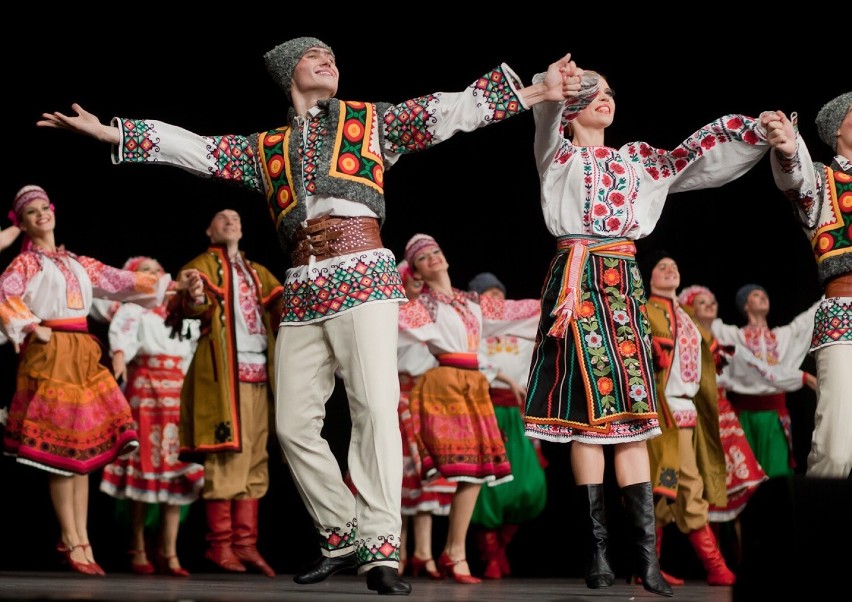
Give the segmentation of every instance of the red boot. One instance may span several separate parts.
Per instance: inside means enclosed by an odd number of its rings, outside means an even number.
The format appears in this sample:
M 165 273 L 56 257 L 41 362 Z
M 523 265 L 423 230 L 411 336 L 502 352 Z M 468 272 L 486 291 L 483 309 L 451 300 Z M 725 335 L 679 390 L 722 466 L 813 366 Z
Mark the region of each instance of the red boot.
M 498 558 L 500 551 L 498 535 L 496 530 L 481 529 L 477 531 L 477 538 L 480 554 L 484 567 L 483 577 L 487 579 L 502 579 L 502 573 Z
M 707 573 L 707 581 L 709 585 L 733 585 L 736 581 L 736 577 L 726 565 L 724 558 L 718 548 L 717 542 L 709 525 L 705 524 L 703 528 L 689 532 L 688 537 L 704 566 Z
M 506 524 L 502 526 L 499 535 L 499 552 L 498 559 L 501 571 L 504 576 L 509 576 L 511 573 L 511 569 L 507 555 L 507 548 L 520 526 L 516 524 Z
M 232 507 L 232 523 L 233 527 L 232 548 L 235 555 L 243 564 L 256 568 L 267 577 L 275 577 L 275 572 L 259 553 L 256 546 L 258 535 L 258 499 L 234 499 Z
M 231 500 L 205 500 L 205 507 L 208 531 L 206 537 L 208 544 L 204 557 L 223 570 L 233 572 L 245 572 L 246 568 L 235 555 L 232 547 Z
M 666 582 L 667 581 L 670 585 L 677 586 L 684 585 L 684 580 L 673 576 L 660 569 L 660 572 Z M 659 559 L 661 556 L 661 545 L 663 533 L 663 528 L 657 526 L 656 531 L 656 552 Z

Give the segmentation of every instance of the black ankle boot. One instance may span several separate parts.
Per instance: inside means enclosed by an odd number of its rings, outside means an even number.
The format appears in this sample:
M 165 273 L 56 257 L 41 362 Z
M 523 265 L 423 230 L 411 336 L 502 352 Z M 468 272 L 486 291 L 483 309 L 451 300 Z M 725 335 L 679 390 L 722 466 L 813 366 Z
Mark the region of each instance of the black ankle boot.
M 607 532 L 604 502 L 604 490 L 602 484 L 592 484 L 576 486 L 576 497 L 583 519 L 584 531 L 583 535 L 589 560 L 585 566 L 585 580 L 588 588 L 595 589 L 613 586 L 615 576 L 609 564 L 607 557 Z
M 409 595 L 412 589 L 410 584 L 403 580 L 398 573 L 398 569 L 385 566 L 378 566 L 371 569 L 367 572 L 367 587 L 381 595 Z
M 631 530 L 631 540 L 635 547 L 636 558 L 635 563 L 635 575 L 641 579 L 643 587 L 650 592 L 665 596 L 672 596 L 673 592 L 671 588 L 661 575 L 656 549 L 655 517 L 652 490 L 650 482 L 644 482 L 630 485 L 621 489 Z

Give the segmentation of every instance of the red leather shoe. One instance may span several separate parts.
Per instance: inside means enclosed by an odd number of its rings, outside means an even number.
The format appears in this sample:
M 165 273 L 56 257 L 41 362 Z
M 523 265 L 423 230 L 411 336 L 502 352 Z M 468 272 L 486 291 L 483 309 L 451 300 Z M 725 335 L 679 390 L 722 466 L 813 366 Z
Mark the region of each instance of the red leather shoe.
M 130 565 L 131 572 L 138 575 L 150 575 L 156 573 L 156 567 L 148 561 L 146 556 L 146 559 L 144 563 L 134 563 L 132 557 Z M 134 557 L 138 555 L 144 555 L 146 554 L 145 550 L 129 550 L 128 554 Z
M 438 566 L 444 575 L 452 577 L 457 583 L 464 584 L 480 584 L 482 580 L 469 574 L 459 574 L 455 572 L 455 566 L 462 562 L 466 562 L 466 559 L 453 560 L 448 554 L 447 552 L 443 552 L 438 561 Z
M 443 574 L 438 570 L 431 571 L 426 566 L 430 561 L 434 562 L 433 558 L 422 559 L 412 554 L 410 563 L 411 567 L 411 573 L 412 577 L 418 577 L 421 572 L 425 572 L 428 577 L 433 580 L 441 580 L 445 578 Z
M 164 575 L 180 577 L 189 577 L 190 573 L 185 569 L 180 566 L 175 567 L 171 566 L 172 559 L 177 560 L 177 555 L 166 556 L 158 552 L 157 559 L 158 560 L 159 572 Z
M 57 552 L 63 555 L 63 562 L 67 563 L 70 568 L 75 571 L 82 574 L 97 576 L 102 576 L 102 574 L 98 572 L 94 566 L 87 562 L 79 562 L 74 560 L 71 556 L 72 552 L 77 549 L 83 549 L 83 545 L 78 545 L 68 548 L 62 541 L 58 541 L 56 548 Z
M 103 568 L 94 560 L 90 560 L 89 563 L 94 569 L 96 573 L 101 576 L 105 576 L 105 572 Z M 83 544 L 79 544 L 82 548 L 86 549 L 91 550 L 91 546 L 88 542 Z

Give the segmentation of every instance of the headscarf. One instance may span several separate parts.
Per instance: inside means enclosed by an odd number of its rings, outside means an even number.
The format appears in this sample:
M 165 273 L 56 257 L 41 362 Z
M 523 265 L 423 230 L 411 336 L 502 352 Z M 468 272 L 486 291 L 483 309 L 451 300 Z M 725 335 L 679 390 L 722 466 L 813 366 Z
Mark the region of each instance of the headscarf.
M 55 206 L 50 200 L 45 190 L 39 186 L 35 185 L 25 185 L 16 194 L 12 205 L 12 209 L 8 215 L 13 225 L 19 226 L 23 211 L 26 206 L 32 202 L 42 199 L 48 202 L 51 210 L 55 213 Z M 22 232 L 21 241 L 21 252 L 32 250 L 33 245 L 32 241 L 26 232 Z
M 413 277 L 413 271 L 409 263 L 405 259 L 397 265 L 398 270 L 400 274 L 403 285 L 409 280 Z
M 432 236 L 426 234 L 418 233 L 410 238 L 406 245 L 404 254 L 405 260 L 413 267 L 414 261 L 414 257 L 424 249 L 426 248 L 435 246 L 440 248 L 438 244 Z
M 45 190 L 39 186 L 35 185 L 26 185 L 19 190 L 16 194 L 13 202 L 12 209 L 8 215 L 14 226 L 19 226 L 24 207 L 30 203 L 40 199 L 47 201 L 50 205 L 51 210 L 55 209 L 48 196 Z
M 700 294 L 708 295 L 711 299 L 715 301 L 715 295 L 707 287 L 700 285 L 690 285 L 692 286 L 685 287 L 678 296 L 678 303 L 682 306 L 692 307 L 696 296 Z
M 159 262 L 155 259 L 151 257 L 147 256 L 135 256 L 127 259 L 123 266 L 123 270 L 133 271 L 137 271 L 139 267 L 143 262 L 148 261 L 152 261 L 156 263 L 160 266 L 161 270 L 163 269 Z

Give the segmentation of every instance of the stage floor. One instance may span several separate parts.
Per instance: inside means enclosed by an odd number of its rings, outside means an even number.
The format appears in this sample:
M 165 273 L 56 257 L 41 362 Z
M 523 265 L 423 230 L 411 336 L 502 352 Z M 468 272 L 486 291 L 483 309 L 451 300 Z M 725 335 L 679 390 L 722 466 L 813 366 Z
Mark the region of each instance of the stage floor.
M 31 601 L 55 601 L 124 602 L 333 602 L 365 600 L 378 595 L 366 588 L 365 579 L 354 575 L 337 575 L 320 584 L 298 585 L 292 581 L 292 575 L 282 574 L 273 579 L 252 575 L 195 574 L 188 578 L 157 576 L 140 576 L 118 573 L 100 577 L 90 577 L 68 572 L 0 572 L 0 600 Z M 639 585 L 628 585 L 619 580 L 612 588 L 589 590 L 582 579 L 517 579 L 511 578 L 474 585 L 463 585 L 445 581 L 435 581 L 420 577 L 408 579 L 414 589 L 409 596 L 398 598 L 414 602 L 447 602 L 462 601 L 515 602 L 525 600 L 539 602 L 568 602 L 591 599 L 597 602 L 628 602 L 632 600 L 663 600 L 667 598 L 647 592 Z M 686 585 L 674 588 L 675 596 L 671 599 L 680 602 L 731 602 L 732 587 L 712 587 L 701 581 L 687 581 Z

